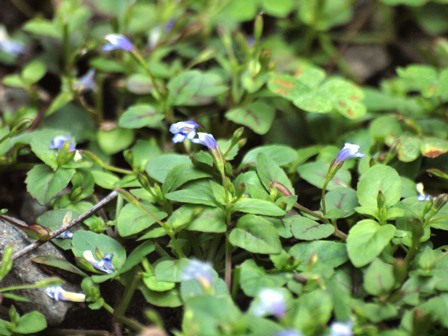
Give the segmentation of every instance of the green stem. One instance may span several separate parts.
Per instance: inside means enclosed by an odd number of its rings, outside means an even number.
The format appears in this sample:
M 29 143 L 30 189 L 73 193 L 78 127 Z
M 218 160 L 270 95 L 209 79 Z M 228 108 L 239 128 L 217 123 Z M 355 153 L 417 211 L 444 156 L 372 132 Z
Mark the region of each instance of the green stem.
M 94 154 L 94 153 L 87 150 L 81 150 L 82 154 L 85 155 L 90 158 L 93 162 L 97 164 L 101 167 L 107 170 L 127 175 L 133 174 L 134 172 L 133 171 L 115 167 L 103 162 L 99 157 Z
M 126 325 L 135 331 L 139 332 L 143 330 L 144 326 L 137 322 L 124 316 L 117 316 L 115 320 Z M 109 305 L 105 302 L 104 301 L 103 306 L 103 307 L 106 311 L 112 315 L 114 315 L 114 309 Z
M 126 309 L 127 309 L 137 287 L 140 282 L 142 276 L 140 272 L 136 272 L 136 273 L 131 282 L 130 285 L 126 286 L 125 289 L 122 299 L 117 308 L 115 309 L 114 314 L 114 320 L 125 315 Z
M 306 213 L 324 222 L 328 222 L 328 220 L 322 216 L 315 212 L 296 202 L 294 205 L 294 207 L 295 207 L 301 211 Z

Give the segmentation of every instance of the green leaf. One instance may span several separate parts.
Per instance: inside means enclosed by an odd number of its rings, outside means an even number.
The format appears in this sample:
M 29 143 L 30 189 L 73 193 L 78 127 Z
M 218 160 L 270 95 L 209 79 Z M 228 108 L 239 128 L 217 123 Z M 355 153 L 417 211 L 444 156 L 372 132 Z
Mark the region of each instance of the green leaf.
M 186 163 L 181 164 L 171 169 L 166 176 L 165 181 L 162 187 L 162 192 L 167 193 L 171 191 L 174 191 L 186 183 L 192 181 L 209 177 L 211 175 L 194 167 L 191 161 Z
M 34 60 L 27 64 L 23 70 L 21 74 L 23 80 L 27 85 L 31 85 L 37 82 L 44 76 L 46 71 L 46 67 L 44 63 L 39 60 Z
M 362 102 L 364 95 L 363 90 L 352 83 L 344 79 L 334 78 L 336 79 L 331 79 L 324 83 L 324 85 L 319 89 L 322 94 L 326 94 L 332 103 L 334 109 L 347 118 L 352 119 L 358 118 L 366 113 L 366 108 Z
M 44 315 L 37 311 L 33 311 L 22 315 L 12 328 L 15 333 L 26 334 L 30 334 L 38 332 L 43 330 L 47 328 L 47 323 Z
M 419 137 L 413 136 L 409 134 L 404 134 L 399 137 L 399 143 L 397 151 L 398 151 L 398 157 L 400 161 L 405 162 L 411 162 L 415 160 L 420 156 L 421 152 L 420 148 L 421 146 L 421 141 Z
M 133 250 L 130 255 L 126 258 L 126 260 L 121 268 L 120 267 L 119 273 L 122 274 L 127 272 L 137 265 L 148 255 L 154 251 L 155 251 L 155 247 L 154 243 L 150 241 L 146 241 Z
M 348 118 L 354 119 L 365 114 L 366 109 L 362 101 L 364 97 L 363 91 L 352 83 L 346 80 L 338 78 L 330 78 L 321 85 L 326 74 L 320 69 L 306 65 L 297 69 L 295 77 L 287 75 L 273 75 L 268 83 L 268 88 L 273 92 L 282 96 L 291 101 L 298 107 L 308 112 L 321 113 L 327 113 L 332 111 L 336 111 Z
M 183 303 L 180 296 L 179 292 L 177 288 L 175 288 L 169 291 L 159 292 L 149 290 L 146 286 L 140 286 L 139 289 L 143 294 L 146 301 L 150 304 L 160 307 L 168 307 L 172 308 L 181 306 Z
M 182 73 L 170 80 L 168 84 L 169 95 L 168 96 L 168 101 L 175 106 L 189 106 L 204 105 L 212 102 L 214 97 L 227 91 L 229 89 L 223 83 L 219 75 L 211 73 L 203 73 L 197 70 L 191 70 Z
M 387 209 L 393 206 L 400 200 L 401 194 L 401 180 L 399 174 L 392 167 L 384 165 L 375 165 L 368 169 L 360 178 L 357 188 L 358 201 L 362 208 L 377 210 L 378 208 L 378 195 L 380 191 L 384 197 L 384 205 Z
M 284 17 L 293 10 L 296 6 L 296 2 L 293 0 L 283 0 L 277 1 L 265 0 L 261 0 L 261 4 L 264 11 L 268 14 L 277 17 Z
M 97 138 L 98 144 L 101 149 L 105 154 L 110 155 L 115 154 L 127 148 L 131 145 L 134 140 L 134 132 L 131 130 L 118 127 L 110 130 L 99 130 L 97 133 Z
M 232 211 L 235 212 L 241 212 L 260 215 L 273 216 L 283 216 L 286 212 L 280 208 L 276 205 L 269 201 L 251 198 L 242 198 L 233 204 Z
M 315 221 L 305 217 L 296 215 L 285 218 L 286 224 L 291 226 L 291 230 L 295 238 L 302 240 L 317 240 L 329 237 L 331 235 L 332 235 L 335 229 L 333 225 L 329 224 L 321 224 Z
M 40 36 L 44 36 L 56 38 L 62 38 L 62 31 L 52 22 L 48 20 L 40 18 L 35 18 L 26 22 L 23 28 L 26 31 L 34 34 Z
M 213 208 L 205 207 L 201 213 L 195 217 L 186 228 L 187 230 L 192 231 L 207 232 L 218 233 L 222 233 L 226 232 L 227 228 L 225 221 L 225 215 L 224 211 L 220 208 Z
M 163 183 L 165 180 L 170 170 L 175 167 L 182 164 L 190 162 L 190 158 L 186 155 L 174 154 L 162 154 L 148 161 L 147 165 L 145 170 L 149 176 L 159 182 Z
M 311 330 L 315 331 L 319 330 L 319 326 L 327 324 L 331 316 L 333 308 L 333 301 L 329 293 L 322 289 L 316 289 L 310 292 L 305 293 L 298 298 L 298 308 L 293 317 L 294 327 L 298 330 Z M 316 334 L 314 331 L 312 334 Z
M 160 281 L 153 275 L 152 275 L 144 273 L 143 276 L 142 280 L 146 287 L 152 291 L 161 292 L 165 292 L 171 290 L 177 285 L 173 282 Z
M 426 137 L 422 139 L 421 150 L 423 156 L 431 158 L 435 158 L 439 156 L 448 152 L 448 141 L 443 139 L 432 137 Z
M 394 275 L 393 266 L 384 262 L 378 258 L 371 263 L 364 275 L 364 280 L 363 285 L 365 290 L 371 295 L 375 295 L 375 296 L 387 294 L 393 287 L 395 283 L 395 279 Z
M 224 17 L 228 19 L 231 18 L 238 21 L 246 21 L 253 20 L 256 15 L 258 8 L 258 4 L 259 0 L 250 0 L 242 1 L 235 0 L 226 2 L 226 6 L 223 13 Z
M 354 266 L 359 268 L 368 264 L 376 258 L 384 249 L 392 239 L 396 230 L 394 226 L 390 224 L 381 225 L 373 220 L 367 219 L 359 222 L 350 229 L 347 239 L 347 249 L 349 257 Z
M 298 167 L 297 170 L 301 178 L 302 178 L 309 183 L 321 189 L 323 188 L 327 175 L 331 163 L 327 163 L 318 161 L 316 162 L 312 162 L 306 163 Z M 343 187 L 346 188 L 350 186 L 351 180 L 351 175 L 349 171 L 343 168 L 340 168 L 334 177 L 327 186 L 327 190 L 332 190 L 339 187 Z
M 45 165 L 40 164 L 33 167 L 27 174 L 26 182 L 28 191 L 40 204 L 47 204 L 61 191 L 66 187 L 75 173 L 75 169 L 68 169 L 60 168 L 55 171 Z
M 53 256 L 38 256 L 40 257 L 35 257 L 31 259 L 33 262 L 44 265 L 52 267 L 76 274 L 86 278 L 87 274 L 82 271 L 78 268 L 69 262 L 63 259 L 58 258 Z
M 236 324 L 239 319 L 241 314 L 229 296 L 208 296 L 196 296 L 186 301 L 184 309 L 184 318 L 182 324 L 182 330 L 186 335 L 209 336 L 218 336 L 222 335 L 222 331 L 227 329 L 232 325 Z
M 116 224 L 118 232 L 122 237 L 128 237 L 140 232 L 150 227 L 155 223 L 156 223 L 156 219 L 149 215 L 144 211 L 132 204 L 126 204 L 121 210 L 117 218 L 117 224 Z M 167 214 L 154 206 L 150 204 L 146 204 L 140 203 L 140 205 L 150 213 L 152 213 L 157 219 L 161 220 L 167 217 Z
M 385 143 L 391 146 L 402 133 L 402 128 L 400 123 L 395 116 L 385 115 L 387 116 L 381 116 L 372 121 L 369 127 L 369 133 L 372 139 L 376 142 L 381 143 Z
M 262 267 L 257 265 L 253 259 L 249 259 L 240 264 L 240 279 L 241 287 L 245 295 L 253 297 L 263 288 L 281 287 L 290 279 L 291 275 L 286 272 L 268 272 Z
M 211 185 L 212 183 L 216 184 L 217 183 L 209 180 L 204 181 L 198 180 L 200 181 L 194 181 L 188 184 L 184 189 L 171 192 L 165 195 L 166 198 L 172 201 L 190 204 L 195 204 L 213 206 L 217 206 L 216 201 L 212 191 Z
M 267 133 L 271 127 L 273 121 L 275 116 L 275 112 L 274 108 L 270 105 L 261 101 L 256 101 L 246 106 L 230 110 L 226 114 L 226 118 L 234 122 L 248 127 L 258 134 L 262 135 Z
M 114 257 L 112 258 L 112 262 L 116 269 L 118 269 L 122 266 L 126 259 L 126 251 L 120 243 L 116 240 L 104 234 L 100 234 L 89 231 L 79 230 L 74 233 L 72 240 L 72 250 L 75 256 L 80 258 L 83 257 L 84 251 L 91 251 L 95 257 L 95 252 L 98 248 L 103 254 L 113 253 Z
M 356 191 L 350 188 L 335 188 L 327 193 L 325 196 L 326 206 L 327 211 L 325 217 L 327 218 L 334 219 L 345 218 L 350 216 L 355 213 L 355 209 L 358 205 Z
M 267 156 L 263 153 L 258 153 L 256 160 L 256 165 L 257 173 L 261 181 L 268 192 L 270 192 L 272 188 L 272 183 L 275 182 L 279 183 L 285 187 L 291 194 L 295 194 L 294 189 L 290 180 L 282 168 L 273 160 Z
M 157 112 L 156 108 L 151 105 L 147 104 L 137 104 L 131 106 L 120 116 L 119 121 L 119 125 L 120 127 L 133 129 L 147 127 L 153 127 L 153 128 L 161 126 L 161 122 L 164 118 L 163 114 Z
M 259 147 L 250 150 L 244 157 L 242 161 L 241 165 L 255 165 L 256 159 L 259 153 L 262 153 L 274 161 L 280 166 L 285 166 L 295 161 L 298 157 L 297 152 L 289 146 L 281 145 L 267 145 Z
M 290 255 L 303 262 L 299 265 L 299 270 L 306 270 L 308 262 L 312 256 L 317 255 L 318 260 L 328 266 L 335 268 L 343 264 L 348 260 L 346 244 L 337 242 L 320 240 L 319 241 L 307 242 L 302 242 L 293 246 L 289 251 L 288 251 Z
M 232 245 L 239 247 L 253 253 L 268 254 L 277 254 L 281 252 L 281 243 L 277 232 L 272 223 L 261 217 L 253 215 L 245 215 L 238 220 L 235 228 L 230 232 L 229 240 Z
M 101 187 L 107 189 L 112 190 L 117 187 L 117 185 L 120 181 L 119 177 L 109 172 L 97 170 L 91 170 L 91 173 L 94 179 L 95 183 L 96 184 Z
M 12 74 L 10 75 L 6 75 L 3 77 L 2 82 L 4 85 L 13 87 L 22 88 L 26 87 L 26 85 L 23 80 L 22 77 L 16 74 Z
M 180 282 L 183 269 L 189 264 L 189 260 L 185 258 L 179 259 L 160 259 L 156 263 L 154 268 L 154 272 L 156 277 L 159 281 L 176 282 Z
M 54 137 L 59 136 L 69 136 L 68 132 L 63 130 L 51 129 L 46 129 L 33 132 L 30 143 L 31 148 L 35 155 L 47 165 L 54 169 L 58 168 L 57 159 L 59 151 L 54 149 L 49 148 Z
M 300 1 L 298 12 L 300 20 L 304 23 L 312 27 L 317 31 L 324 31 L 341 24 L 348 23 L 352 17 L 353 7 L 350 0 L 340 0 L 338 1 L 326 1 L 316 12 L 316 3 L 313 1 Z
M 321 70 L 314 67 L 305 66 L 299 68 L 299 72 L 298 76 L 294 77 L 290 75 L 282 74 L 273 74 L 268 83 L 268 87 L 270 91 L 283 97 L 291 101 L 295 101 L 299 96 L 311 93 L 311 90 L 317 88 L 320 83 L 325 77 L 325 73 Z M 327 112 L 331 110 L 331 104 L 317 96 L 315 102 L 311 102 L 306 111 L 325 111 Z

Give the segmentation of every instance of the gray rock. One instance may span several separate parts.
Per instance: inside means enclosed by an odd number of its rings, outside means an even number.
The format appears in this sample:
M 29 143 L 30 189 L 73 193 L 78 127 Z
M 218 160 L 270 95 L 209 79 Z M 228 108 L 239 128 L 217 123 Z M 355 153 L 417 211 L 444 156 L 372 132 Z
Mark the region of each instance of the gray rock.
M 12 269 L 9 273 L 0 283 L 0 289 L 9 286 L 31 284 L 43 280 L 50 277 L 42 271 L 39 266 L 31 261 L 32 258 L 45 255 L 49 255 L 63 259 L 65 258 L 60 251 L 49 242 L 48 242 L 32 252 L 14 261 Z M 14 305 L 23 312 L 27 312 L 36 310 L 42 313 L 46 318 L 49 326 L 54 326 L 62 323 L 68 310 L 73 307 L 73 303 L 69 302 L 55 301 L 46 294 L 43 289 L 34 289 L 30 290 L 25 290 L 15 291 L 14 293 L 25 296 L 31 301 L 29 302 L 14 302 Z M 25 234 L 11 224 L 0 219 L 0 252 L 2 255 L 6 246 L 12 245 L 15 253 L 20 250 L 32 242 Z M 72 291 L 79 291 L 79 288 L 74 290 L 72 286 L 64 284 L 63 288 Z
M 390 58 L 385 47 L 378 45 L 370 45 L 356 45 L 348 47 L 343 55 L 344 60 L 349 66 L 355 77 L 358 82 L 363 82 L 380 71 L 386 68 L 391 63 Z

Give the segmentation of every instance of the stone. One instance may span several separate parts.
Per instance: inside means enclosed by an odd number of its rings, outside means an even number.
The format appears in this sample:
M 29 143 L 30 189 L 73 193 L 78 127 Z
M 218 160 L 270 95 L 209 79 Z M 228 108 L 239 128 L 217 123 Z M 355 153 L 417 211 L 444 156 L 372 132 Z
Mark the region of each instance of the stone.
M 39 256 L 50 256 L 65 259 L 63 255 L 50 241 L 35 250 L 15 260 L 12 268 L 8 274 L 0 283 L 0 288 L 11 286 L 24 285 L 32 284 L 50 277 L 43 272 L 37 264 L 33 263 L 31 259 Z M 30 302 L 14 302 L 14 305 L 23 313 L 36 310 L 42 313 L 45 317 L 49 326 L 55 326 L 61 324 L 64 320 L 66 313 L 75 305 L 70 302 L 56 301 L 51 298 L 45 293 L 44 289 L 31 289 L 27 290 L 21 290 L 12 292 L 29 298 Z M 20 250 L 33 242 L 24 233 L 14 226 L 0 218 L 0 254 L 2 255 L 5 248 L 10 245 L 13 246 L 14 253 Z M 68 284 L 64 284 L 63 288 L 70 291 L 78 291 L 80 289 Z M 18 222 L 25 223 L 14 218 L 13 219 Z

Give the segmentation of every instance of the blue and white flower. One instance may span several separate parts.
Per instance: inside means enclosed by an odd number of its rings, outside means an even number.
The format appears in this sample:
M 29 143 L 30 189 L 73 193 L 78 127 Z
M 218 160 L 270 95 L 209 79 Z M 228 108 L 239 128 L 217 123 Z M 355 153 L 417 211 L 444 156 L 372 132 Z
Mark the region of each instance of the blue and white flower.
M 197 122 L 189 120 L 188 121 L 184 121 L 175 123 L 171 125 L 169 131 L 174 135 L 172 140 L 175 144 L 176 143 L 182 142 L 188 139 L 192 140 L 196 135 L 196 130 L 199 126 Z
M 272 315 L 278 318 L 285 316 L 287 307 L 286 306 L 286 300 L 284 292 L 278 289 L 270 288 L 265 288 L 260 290 L 255 299 L 252 309 L 253 314 L 260 317 Z
M 57 301 L 65 301 L 80 302 L 84 302 L 86 298 L 85 294 L 81 293 L 70 292 L 65 290 L 60 285 L 58 286 L 52 286 L 45 288 L 45 291 L 48 296 Z
M 418 194 L 417 199 L 419 201 L 430 201 L 432 198 L 432 196 L 424 192 L 424 187 L 423 183 L 417 183 L 416 188 Z
M 73 151 L 75 150 L 75 146 L 72 140 L 72 137 L 70 136 L 64 136 L 60 135 L 62 136 L 57 136 L 53 138 L 49 147 L 51 149 L 56 149 L 60 150 L 67 141 L 69 141 L 70 145 L 69 147 L 69 151 Z
M 128 38 L 123 35 L 119 34 L 110 34 L 105 36 L 105 39 L 108 43 L 103 46 L 103 51 L 121 50 L 126 51 L 133 51 L 135 48 L 133 44 Z
M 95 71 L 94 69 L 90 69 L 87 73 L 80 77 L 78 79 L 75 83 L 74 86 L 75 89 L 82 92 L 83 91 L 95 91 L 97 90 L 97 86 L 94 80 L 95 76 Z
M 361 158 L 365 156 L 365 154 L 359 152 L 359 150 L 360 146 L 355 144 L 345 143 L 343 148 L 340 151 L 335 161 L 337 165 L 338 164 L 341 163 L 347 160 L 347 159 L 356 158 Z
M 192 142 L 203 145 L 207 147 L 211 150 L 216 150 L 217 148 L 217 143 L 215 139 L 212 134 L 199 132 L 197 134 L 197 138 L 192 139 Z
M 17 56 L 25 53 L 26 47 L 23 43 L 10 39 L 8 34 L 4 26 L 0 26 L 0 50 L 8 54 L 15 56 Z
M 93 255 L 92 251 L 88 250 L 87 250 L 83 252 L 83 256 L 94 268 L 103 272 L 109 274 L 115 271 L 115 267 L 112 263 L 112 259 L 114 255 L 113 253 L 109 253 L 104 255 L 104 256 L 101 260 L 97 260 Z
M 330 326 L 330 332 L 327 336 L 352 336 L 353 334 L 353 330 L 352 332 L 353 325 L 352 321 L 342 322 L 334 321 Z
M 209 288 L 212 283 L 213 272 L 213 268 L 211 264 L 207 262 L 201 261 L 197 259 L 191 259 L 188 263 L 183 269 L 181 273 L 181 281 L 196 280 L 202 285 Z

